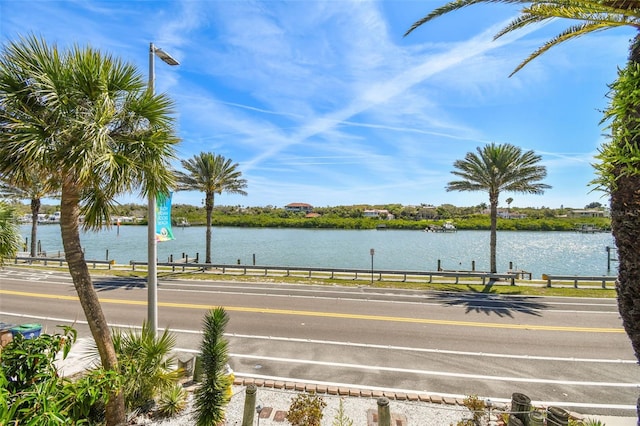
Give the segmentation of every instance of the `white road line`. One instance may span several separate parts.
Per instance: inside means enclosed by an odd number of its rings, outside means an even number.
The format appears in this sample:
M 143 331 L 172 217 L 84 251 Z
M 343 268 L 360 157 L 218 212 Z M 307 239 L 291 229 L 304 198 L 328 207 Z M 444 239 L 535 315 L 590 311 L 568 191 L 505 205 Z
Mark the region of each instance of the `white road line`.
M 331 382 L 313 381 L 286 377 L 257 375 L 249 373 L 234 372 L 237 377 L 258 378 L 293 382 L 328 385 L 358 389 L 380 390 L 394 392 L 425 394 L 465 398 L 466 395 L 447 394 L 435 392 L 419 391 L 409 389 L 387 388 Z M 423 374 L 478 378 L 488 378 L 495 380 L 547 383 L 575 384 L 588 386 L 590 382 L 559 381 L 536 379 L 518 379 L 487 376 L 423 371 L 422 370 L 394 369 L 386 367 L 367 367 L 359 365 L 335 363 L 325 363 L 340 367 L 359 368 L 392 371 L 408 371 Z M 561 405 L 566 407 L 604 409 L 635 410 L 635 405 L 583 403 L 560 401 L 532 401 L 533 405 L 548 406 Z M 0 315 L 51 321 L 55 321 L 63 323 L 77 323 L 86 324 L 86 321 L 51 317 L 35 316 L 6 312 L 0 312 Z M 273 358 L 236 354 L 229 354 L 234 358 L 257 359 L 267 359 L 278 361 L 312 364 L 323 364 L 315 361 L 302 361 L 298 359 Z M 523 356 L 524 358 L 537 359 L 550 359 L 563 361 L 593 362 L 634 363 L 636 361 L 614 360 L 595 360 L 567 358 L 535 357 Z M 268 336 L 249 336 L 234 334 L 224 334 L 229 337 L 250 338 L 258 338 L 268 340 L 286 340 L 316 343 L 324 342 L 301 339 L 293 339 Z M 499 354 L 476 354 L 467 352 L 445 351 L 415 348 L 406 348 L 398 347 L 404 350 L 432 351 L 442 353 L 456 353 L 480 356 L 503 356 Z M 595 382 L 590 386 L 640 387 L 640 384 L 622 384 Z M 374 345 L 358 344 L 326 341 L 330 344 L 364 346 L 374 346 L 393 350 L 394 347 Z M 199 330 L 188 330 L 170 329 L 175 333 L 202 334 Z M 111 327 L 128 328 L 140 328 L 142 327 L 120 324 L 110 324 Z M 198 350 L 183 348 L 175 348 L 179 351 L 191 353 L 199 353 Z M 507 403 L 511 400 L 493 397 L 488 397 L 493 401 Z
M 572 362 L 597 363 L 628 364 L 637 364 L 638 360 L 607 359 L 591 358 L 551 357 L 547 356 L 525 355 L 518 355 L 494 353 L 482 352 L 474 352 L 410 347 L 349 342 L 309 339 L 294 338 L 271 336 L 248 335 L 225 333 L 225 337 L 234 337 L 238 338 L 301 343 L 306 343 L 366 348 L 369 349 L 381 349 L 425 353 L 431 353 L 466 356 L 486 357 L 512 359 L 537 360 L 549 361 Z
M 544 379 L 500 376 L 494 376 L 474 374 L 445 372 L 437 371 L 414 369 L 398 368 L 334 362 L 329 362 L 309 360 L 274 357 L 240 354 L 228 354 L 232 358 L 239 358 L 255 360 L 266 360 L 276 362 L 323 366 L 337 368 L 347 368 L 351 370 L 357 370 L 382 371 L 398 373 L 406 373 L 418 375 L 436 376 L 494 381 L 547 384 L 579 386 L 598 387 L 631 388 L 640 388 L 640 383 L 592 382 Z
M 550 361 L 567 362 L 593 363 L 616 364 L 638 364 L 637 360 L 589 358 L 557 357 L 530 355 L 504 354 L 496 353 L 447 350 L 431 348 L 418 348 L 402 346 L 386 345 L 313 339 L 294 338 L 274 336 L 250 335 L 231 333 L 224 333 L 225 337 L 229 338 L 248 339 L 297 343 L 327 345 L 373 349 L 379 349 L 400 351 L 422 353 L 431 353 L 460 356 L 484 357 L 495 358 Z M 88 324 L 85 320 L 37 316 L 6 312 L 0 312 L 0 315 L 2 315 L 46 321 L 66 323 L 73 323 Z M 201 335 L 203 331 L 199 330 L 177 329 L 173 328 L 168 331 L 176 333 Z M 110 327 L 138 329 L 142 327 L 135 325 L 109 323 Z

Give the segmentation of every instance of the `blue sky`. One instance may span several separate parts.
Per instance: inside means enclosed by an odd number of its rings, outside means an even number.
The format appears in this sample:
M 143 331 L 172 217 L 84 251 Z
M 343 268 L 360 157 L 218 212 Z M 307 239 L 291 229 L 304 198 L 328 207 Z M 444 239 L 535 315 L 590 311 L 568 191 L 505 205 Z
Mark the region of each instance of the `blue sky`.
M 192 0 L 180 1 L 112 1 L 0 0 L 0 37 L 3 42 L 32 32 L 61 47 L 87 44 L 136 64 L 142 75 L 147 76 L 150 41 L 180 61 L 178 68 L 156 61 L 156 90 L 168 93 L 175 101 L 180 142 L 178 158 L 189 158 L 203 151 L 221 154 L 237 163 L 248 183 L 248 197 L 224 194 L 216 198 L 216 205 L 281 206 L 297 201 L 319 206 L 396 203 L 471 206 L 489 202 L 486 192 L 445 192 L 445 185 L 453 179 L 453 162 L 489 142 L 510 143 L 540 155 L 548 173 L 545 183 L 553 186 L 542 195 L 503 193 L 500 202 L 513 197 L 512 207 L 583 207 L 594 200 L 607 205 L 608 198 L 588 185 L 594 177 L 592 165 L 606 129 L 600 124 L 609 84 L 615 80 L 618 67 L 624 66 L 633 29 L 627 28 L 589 35 L 556 47 L 508 79 L 511 70 L 540 45 L 564 29 L 568 22 L 554 22 L 493 41 L 492 36 L 517 14 L 518 8 L 502 5 L 480 5 L 442 17 L 403 37 L 411 24 L 445 1 L 239 1 Z M 201 205 L 203 196 L 195 191 L 174 193 L 174 203 Z M 145 204 L 143 199 L 127 195 L 121 201 Z

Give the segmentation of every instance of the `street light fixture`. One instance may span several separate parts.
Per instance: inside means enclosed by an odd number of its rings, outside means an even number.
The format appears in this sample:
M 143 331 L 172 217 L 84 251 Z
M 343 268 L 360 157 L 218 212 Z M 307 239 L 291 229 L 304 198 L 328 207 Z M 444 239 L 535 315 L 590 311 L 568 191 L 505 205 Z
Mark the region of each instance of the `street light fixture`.
M 147 264 L 148 270 L 148 325 L 153 334 L 156 335 L 158 326 L 157 303 L 157 252 L 156 227 L 156 195 L 149 189 L 148 198 L 148 260 Z M 171 66 L 179 65 L 179 62 L 161 49 L 154 46 L 152 41 L 149 50 L 149 75 L 148 90 L 154 95 L 155 73 L 155 57 L 156 55 L 164 62 Z

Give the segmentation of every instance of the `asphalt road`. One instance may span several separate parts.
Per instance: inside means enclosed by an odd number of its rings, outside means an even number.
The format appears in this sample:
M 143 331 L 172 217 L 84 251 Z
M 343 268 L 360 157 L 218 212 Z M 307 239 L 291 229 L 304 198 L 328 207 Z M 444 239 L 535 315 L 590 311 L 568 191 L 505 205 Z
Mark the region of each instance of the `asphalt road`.
M 560 406 L 586 414 L 633 415 L 640 384 L 640 375 L 629 341 L 622 328 L 614 299 L 502 296 L 489 293 L 450 293 L 330 286 L 313 286 L 267 283 L 223 282 L 159 279 L 159 328 L 170 328 L 177 336 L 180 350 L 197 350 L 200 344 L 202 319 L 208 309 L 222 305 L 231 317 L 227 331 L 232 367 L 238 376 L 327 383 L 352 387 L 377 388 L 455 396 L 477 395 L 499 401 L 509 401 L 513 392 L 525 393 L 536 403 Z M 40 322 L 48 332 L 54 332 L 57 324 L 74 323 L 81 336 L 90 336 L 69 275 L 65 273 L 7 268 L 0 272 L 0 321 L 12 323 Z M 95 277 L 94 282 L 109 323 L 115 326 L 140 326 L 147 316 L 145 280 L 104 277 Z

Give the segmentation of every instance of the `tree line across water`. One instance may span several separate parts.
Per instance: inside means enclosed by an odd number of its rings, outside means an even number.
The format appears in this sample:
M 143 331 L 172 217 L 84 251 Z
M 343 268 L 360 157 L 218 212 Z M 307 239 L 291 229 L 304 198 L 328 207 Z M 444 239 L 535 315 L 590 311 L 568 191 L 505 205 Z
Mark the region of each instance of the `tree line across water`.
M 486 206 L 482 204 L 470 207 L 459 207 L 448 204 L 437 206 L 406 206 L 399 204 L 387 204 L 385 205 L 356 205 L 313 208 L 313 213 L 318 213 L 317 217 L 307 217 L 304 213 L 290 212 L 284 208 L 271 206 L 257 207 L 227 206 L 222 205 L 213 207 L 212 226 L 261 227 L 336 229 L 374 229 L 382 226 L 387 229 L 422 230 L 430 226 L 439 226 L 450 220 L 458 230 L 490 230 L 490 218 L 486 211 Z M 567 208 L 555 209 L 543 207 L 539 208 L 515 208 L 503 209 L 505 213 L 513 218 L 498 218 L 497 226 L 498 230 L 521 231 L 573 231 L 584 225 L 596 230 L 609 230 L 611 221 L 608 217 L 576 217 L 572 214 L 576 210 Z M 206 222 L 206 209 L 202 207 L 185 204 L 172 205 L 172 221 L 175 227 L 185 223 L 194 226 L 203 226 Z M 146 224 L 147 206 L 133 203 L 119 206 L 118 215 L 137 218 L 136 224 Z M 41 212 L 52 215 L 59 207 L 54 205 L 44 205 Z M 381 212 L 378 217 L 364 217 L 365 210 L 375 210 Z M 586 208 L 600 211 L 603 207 L 598 203 L 591 203 Z M 19 208 L 20 212 L 28 215 L 28 206 L 24 205 Z

